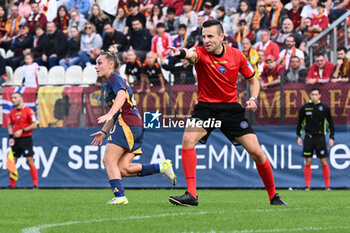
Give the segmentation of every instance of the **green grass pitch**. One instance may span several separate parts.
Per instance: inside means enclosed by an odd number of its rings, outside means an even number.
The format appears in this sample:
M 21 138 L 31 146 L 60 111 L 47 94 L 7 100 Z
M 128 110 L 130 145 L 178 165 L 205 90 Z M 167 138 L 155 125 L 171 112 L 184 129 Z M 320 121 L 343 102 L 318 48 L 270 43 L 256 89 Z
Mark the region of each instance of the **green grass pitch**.
M 130 204 L 121 206 L 104 204 L 112 198 L 112 192 L 106 189 L 90 190 L 61 189 L 55 190 L 42 190 L 0 190 L 1 205 L 0 212 L 0 232 L 25 232 L 29 233 L 48 232 L 93 232 L 118 232 L 125 233 L 134 232 L 143 233 L 150 232 L 154 233 L 171 232 L 222 232 L 245 233 L 261 232 L 265 233 L 274 232 L 350 232 L 350 191 L 344 190 L 320 191 L 298 191 L 278 190 L 280 196 L 290 205 L 286 207 L 269 205 L 266 192 L 262 190 L 199 190 L 199 207 L 184 207 L 171 205 L 166 198 L 170 195 L 178 195 L 183 194 L 184 190 L 125 190 Z

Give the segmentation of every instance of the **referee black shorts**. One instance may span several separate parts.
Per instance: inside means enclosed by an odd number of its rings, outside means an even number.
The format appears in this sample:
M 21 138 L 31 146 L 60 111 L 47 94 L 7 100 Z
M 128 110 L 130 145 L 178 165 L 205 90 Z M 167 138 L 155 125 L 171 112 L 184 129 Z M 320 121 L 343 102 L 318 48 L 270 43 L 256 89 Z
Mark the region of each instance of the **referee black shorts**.
M 323 158 L 328 157 L 328 152 L 326 142 L 325 135 L 316 135 L 306 134 L 304 140 L 303 153 L 303 157 L 308 158 L 308 157 L 312 157 L 315 150 L 316 150 L 316 154 L 318 158 Z
M 29 136 L 25 137 L 15 138 L 15 143 L 12 147 L 12 150 L 14 154 L 14 156 L 19 158 L 20 157 L 23 155 L 25 157 L 33 157 L 34 153 L 33 149 L 33 145 L 32 136 Z
M 195 105 L 193 114 L 192 115 L 192 119 L 196 119 L 198 121 L 207 121 L 208 119 L 217 121 L 221 121 L 221 127 L 219 128 L 223 133 L 233 144 L 237 144 L 235 141 L 235 137 L 239 137 L 248 134 L 255 134 L 248 121 L 245 116 L 245 109 L 238 103 L 212 103 L 200 102 Z M 208 127 L 202 127 L 207 131 L 207 135 L 203 137 L 200 141 L 203 144 L 205 144 L 212 131 L 216 128 L 211 125 Z

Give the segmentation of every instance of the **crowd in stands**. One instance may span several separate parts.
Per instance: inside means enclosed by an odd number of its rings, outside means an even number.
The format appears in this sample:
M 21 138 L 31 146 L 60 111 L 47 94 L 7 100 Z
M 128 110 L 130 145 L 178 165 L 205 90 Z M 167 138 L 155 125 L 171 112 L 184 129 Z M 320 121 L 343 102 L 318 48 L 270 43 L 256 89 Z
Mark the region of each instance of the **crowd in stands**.
M 0 83 L 7 81 L 4 66 L 10 66 L 14 70 L 20 66 L 24 66 L 25 78 L 32 79 L 35 75 L 39 66 L 45 66 L 49 69 L 58 64 L 66 69 L 73 65 L 79 65 L 83 68 L 94 64 L 101 51 L 105 51 L 111 46 L 117 46 L 121 63 L 126 65 L 125 73 L 129 80 L 132 76 L 135 83 L 141 83 L 137 92 L 150 92 L 150 85 L 160 85 L 159 92 L 164 92 L 166 81 L 162 74 L 162 68 L 175 74 L 175 84 L 196 84 L 196 75 L 192 65 L 185 61 L 176 58 L 168 57 L 168 47 L 189 48 L 203 45 L 201 34 L 203 22 L 209 19 L 216 19 L 222 22 L 225 32 L 224 43 L 241 50 L 256 71 L 260 79 L 262 89 L 277 85 L 281 82 L 304 82 L 308 84 L 335 82 L 349 82 L 350 68 L 350 60 L 346 58 L 347 49 L 343 47 L 338 48 L 337 64 L 331 64 L 323 54 L 315 55 L 315 64 L 310 64 L 309 70 L 305 66 L 308 53 L 306 49 L 307 41 L 313 38 L 350 8 L 350 0 L 195 0 L 122 0 L 118 1 L 100 0 L 95 1 L 85 0 L 2 0 L 0 4 L 0 47 L 6 52 L 11 50 L 14 56 L 6 57 L 0 56 Z M 25 81 L 29 86 L 33 81 Z

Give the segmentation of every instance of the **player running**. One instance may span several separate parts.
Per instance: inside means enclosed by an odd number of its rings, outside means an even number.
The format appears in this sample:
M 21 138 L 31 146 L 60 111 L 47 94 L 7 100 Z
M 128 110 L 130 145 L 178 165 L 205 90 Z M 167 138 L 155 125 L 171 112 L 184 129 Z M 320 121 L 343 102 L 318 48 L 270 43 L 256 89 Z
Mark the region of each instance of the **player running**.
M 115 197 L 106 204 L 127 204 L 128 201 L 124 193 L 124 188 L 122 184 L 122 177 L 145 176 L 161 173 L 171 180 L 173 185 L 176 185 L 176 177 L 173 171 L 171 160 L 166 160 L 158 164 L 131 164 L 135 156 L 142 154 L 141 148 L 143 140 L 143 130 L 141 118 L 139 114 L 133 93 L 126 79 L 120 76 L 117 72 L 120 63 L 116 54 L 117 50 L 113 47 L 107 52 L 103 52 L 97 59 L 95 68 L 99 77 L 107 79 L 107 81 L 104 87 L 104 100 L 111 109 L 108 113 L 98 118 L 98 123 L 105 123 L 101 130 L 91 135 L 93 138 L 92 145 L 101 145 L 105 136 L 107 135 L 107 143 L 104 156 L 103 161 L 109 180 L 113 192 Z
M 239 72 L 250 84 L 251 97 L 246 103 L 246 109 L 255 112 L 257 109 L 257 99 L 259 92 L 259 83 L 255 76 L 254 70 L 240 51 L 231 47 L 223 45 L 224 34 L 223 28 L 220 22 L 216 20 L 209 20 L 203 23 L 202 38 L 203 36 L 203 46 L 194 48 L 189 50 L 170 47 L 171 51 L 171 56 L 176 56 L 181 59 L 186 58 L 190 63 L 195 64 L 198 78 L 198 99 L 199 103 L 195 106 L 192 118 L 200 121 L 204 121 L 210 118 L 218 120 L 222 123 L 220 129 L 224 134 L 232 143 L 237 142 L 243 146 L 253 159 L 267 191 L 271 205 L 288 205 L 284 203 L 276 192 L 272 170 L 268 160 L 261 148 L 255 133 L 245 117 L 245 110 L 238 102 L 236 81 L 237 82 Z M 205 143 L 214 128 L 191 127 L 186 128 L 183 136 L 182 145 L 182 162 L 187 186 L 187 190 L 185 194 L 178 196 L 170 196 L 169 201 L 174 204 L 185 206 L 198 206 L 198 199 L 196 189 L 196 168 L 197 160 L 195 146 L 198 142 Z

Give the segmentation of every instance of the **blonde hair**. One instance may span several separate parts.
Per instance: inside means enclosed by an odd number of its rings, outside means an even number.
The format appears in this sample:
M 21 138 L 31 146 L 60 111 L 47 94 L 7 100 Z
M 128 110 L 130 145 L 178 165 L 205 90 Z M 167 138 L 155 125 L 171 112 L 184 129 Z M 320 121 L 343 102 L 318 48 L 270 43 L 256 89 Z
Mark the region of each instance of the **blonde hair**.
M 94 3 L 91 7 L 91 11 L 90 14 L 89 21 L 91 21 L 93 17 L 96 17 L 98 20 L 103 21 L 103 20 L 108 18 L 108 16 L 102 11 L 100 6 L 99 5 L 95 3 L 95 4 Z M 93 7 L 95 7 L 96 6 L 98 8 L 98 12 L 97 16 L 94 16 L 92 12 L 93 12 Z
M 108 61 L 114 62 L 114 71 L 118 71 L 120 64 L 120 62 L 117 55 L 118 51 L 117 45 L 111 45 L 108 50 L 101 53 L 100 56 L 105 56 Z

